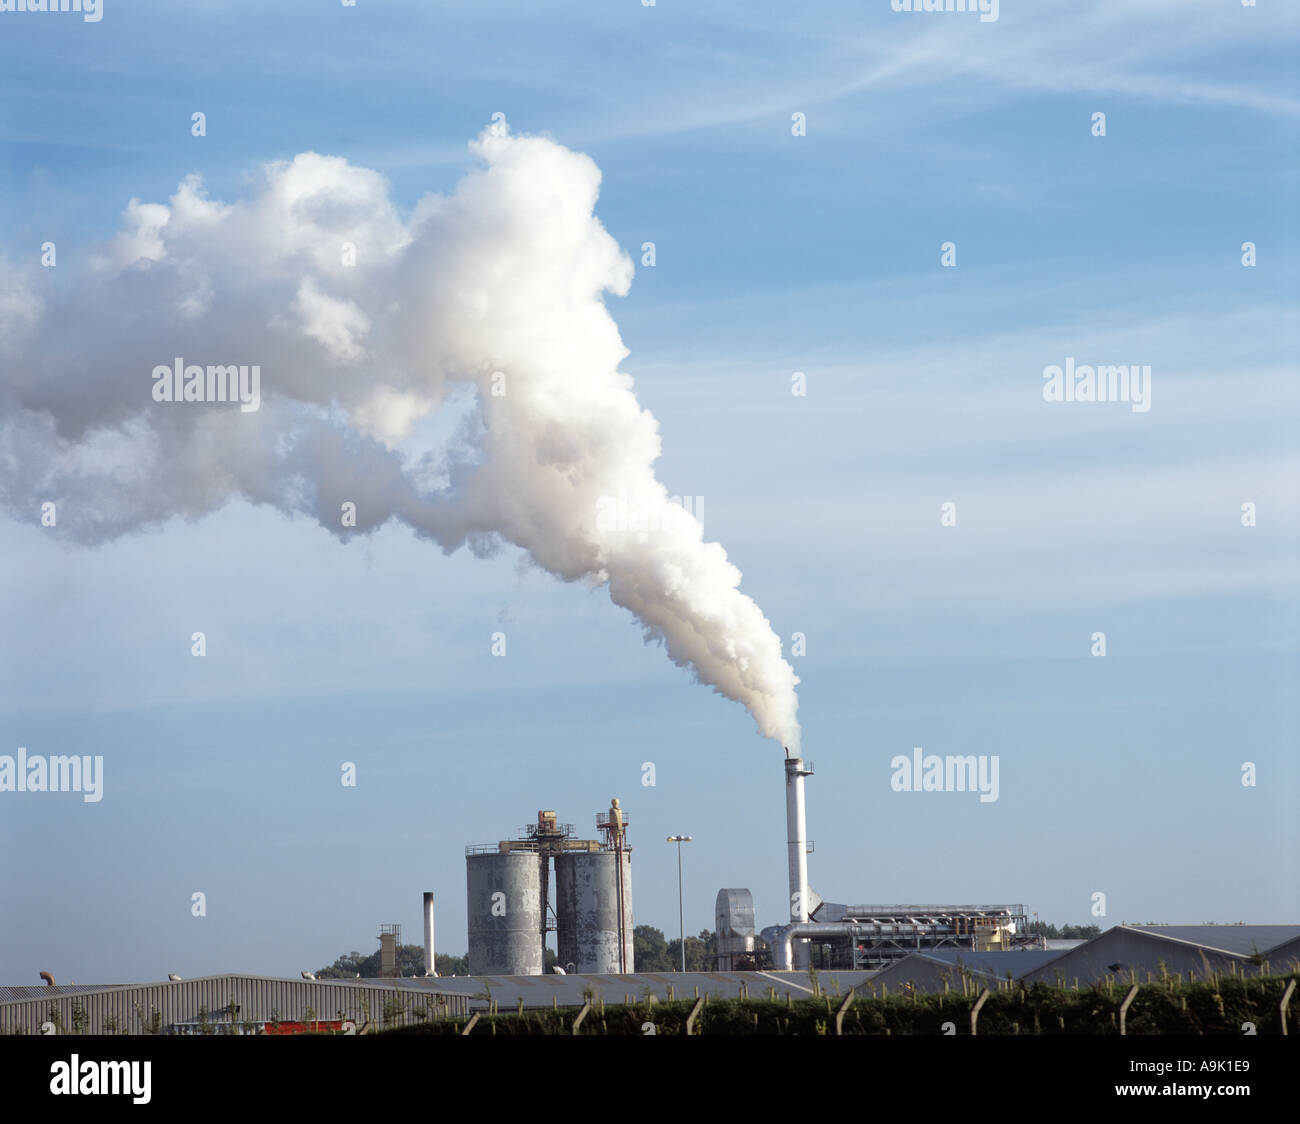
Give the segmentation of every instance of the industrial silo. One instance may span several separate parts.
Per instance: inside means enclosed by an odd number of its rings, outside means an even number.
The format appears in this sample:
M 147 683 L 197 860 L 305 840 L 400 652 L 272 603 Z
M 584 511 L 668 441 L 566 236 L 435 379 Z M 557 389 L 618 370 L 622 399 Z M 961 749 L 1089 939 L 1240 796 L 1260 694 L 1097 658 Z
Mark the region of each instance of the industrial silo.
M 541 975 L 543 968 L 543 943 L 541 873 L 544 862 L 536 852 L 491 850 L 471 848 L 467 854 L 467 901 L 469 970 L 471 975 Z
M 570 963 L 578 973 L 613 974 L 634 972 L 632 910 L 629 848 L 564 853 L 555 855 L 557 947 L 559 963 L 567 968 Z

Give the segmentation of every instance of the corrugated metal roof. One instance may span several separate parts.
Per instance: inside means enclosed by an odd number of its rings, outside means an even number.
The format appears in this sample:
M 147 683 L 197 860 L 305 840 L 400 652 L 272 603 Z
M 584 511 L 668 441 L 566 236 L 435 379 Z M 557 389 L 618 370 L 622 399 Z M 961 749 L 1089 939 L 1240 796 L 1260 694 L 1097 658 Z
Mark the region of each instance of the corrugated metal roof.
M 147 984 L 3 989 L 15 995 L 0 998 L 0 1031 L 37 1033 L 52 1004 L 59 1010 L 62 1026 L 71 1028 L 74 1007 L 87 1013 L 86 1033 L 108 1033 L 107 1023 L 126 1033 L 138 1033 L 157 1010 L 163 1026 L 194 1022 L 203 1006 L 214 1021 L 233 1003 L 238 1006 L 238 1021 L 301 1020 L 310 1008 L 320 1019 L 343 1017 L 381 1021 L 385 1005 L 396 997 L 416 1012 L 440 996 L 448 1000 L 448 1013 L 455 1014 L 486 1007 L 488 995 L 505 1010 L 523 1000 L 526 1007 L 581 1007 L 588 992 L 611 1004 L 642 1001 L 647 992 L 666 1002 L 671 987 L 675 999 L 693 998 L 697 992 L 718 998 L 735 998 L 746 988 L 751 998 L 763 998 L 772 991 L 782 1000 L 788 991 L 795 999 L 809 994 L 810 978 L 806 972 L 715 972 L 422 978 L 309 981 L 246 975 L 215 976 Z M 819 971 L 819 988 L 826 994 L 843 994 L 877 975 L 868 971 Z
M 72 996 L 131 985 L 86 985 L 68 984 L 70 985 L 0 986 L 0 1002 L 29 1000 L 34 999 L 51 999 L 63 996 Z
M 1171 975 L 1200 979 L 1212 972 L 1252 975 L 1261 971 L 1248 959 L 1256 948 L 1264 950 L 1279 946 L 1279 938 L 1300 931 L 1298 925 L 1189 926 L 1118 925 L 1025 976 L 1027 982 L 1089 984 L 1108 978 L 1138 981 Z
M 302 1021 L 313 1013 L 321 1020 L 344 1018 L 360 1023 L 399 1023 L 413 1020 L 416 1014 L 467 1013 L 471 1004 L 467 996 L 449 993 L 442 996 L 447 1002 L 439 1006 L 437 993 L 417 997 L 391 980 L 312 981 L 244 975 L 226 975 L 142 985 L 80 986 L 61 996 L 49 994 L 59 988 L 35 988 L 38 994 L 0 1002 L 0 1033 L 39 1033 L 41 1024 L 49 1020 L 68 1030 L 84 1014 L 83 1033 L 144 1033 L 156 1020 L 161 1027 L 197 1021 L 205 1009 L 211 1022 L 260 1023 L 275 1021 Z M 51 1008 L 58 1017 L 50 1020 Z
M 1269 950 L 1268 957 L 1271 972 L 1286 972 L 1295 971 L 1300 963 L 1300 936 Z
M 943 988 L 945 981 L 951 986 L 958 985 L 963 972 L 970 973 L 991 986 L 999 982 L 1005 984 L 1008 978 L 1018 980 L 1063 955 L 1059 950 L 1019 950 L 984 952 L 956 949 L 933 949 L 911 954 L 881 970 L 871 981 L 871 986 L 880 985 L 893 989 L 909 983 L 921 991 L 937 991 Z
M 589 990 L 608 1004 L 640 1001 L 647 990 L 661 1000 L 667 1000 L 670 986 L 675 999 L 693 998 L 696 992 L 718 998 L 737 997 L 745 986 L 752 998 L 762 998 L 772 987 L 783 1000 L 787 990 L 796 998 L 809 993 L 810 981 L 807 972 L 736 972 L 732 973 L 692 972 L 684 973 L 663 973 L 521 976 L 441 977 L 384 981 L 403 988 L 468 997 L 474 1010 L 486 1006 L 486 1000 L 479 997 L 489 994 L 503 1008 L 514 1006 L 522 999 L 526 1007 L 558 1006 L 581 1007 Z M 823 992 L 834 994 L 860 985 L 876 973 L 865 971 L 819 971 L 817 980 Z
M 1245 924 L 1241 925 L 1127 925 L 1123 927 L 1152 935 L 1243 956 L 1266 952 L 1300 935 L 1300 924 Z
M 944 948 L 923 950 L 906 958 L 918 957 L 949 965 L 959 965 L 1005 979 L 1010 971 L 1012 978 L 1018 978 L 1026 972 L 1036 969 L 1060 956 L 1064 950 L 1023 949 L 1002 951 L 977 951 Z

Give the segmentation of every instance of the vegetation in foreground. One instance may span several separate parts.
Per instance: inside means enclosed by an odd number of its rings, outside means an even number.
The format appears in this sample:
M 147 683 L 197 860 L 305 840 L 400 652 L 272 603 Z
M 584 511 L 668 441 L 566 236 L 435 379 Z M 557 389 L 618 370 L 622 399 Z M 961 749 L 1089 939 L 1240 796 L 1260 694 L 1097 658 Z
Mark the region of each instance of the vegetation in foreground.
M 1300 972 L 1284 976 L 1218 977 L 1190 983 L 1172 978 L 1142 985 L 1125 1013 L 1127 1035 L 1278 1035 L 1281 1030 L 1279 1005 L 1288 981 L 1300 981 Z M 681 1035 L 698 1002 L 694 997 L 657 1003 L 649 994 L 632 1003 L 605 1003 L 598 994 L 590 993 L 588 1009 L 499 1010 L 469 1018 L 424 1017 L 417 1011 L 395 1012 L 386 1034 L 464 1034 L 469 1021 L 471 1035 Z M 979 1008 L 977 1022 L 979 1035 L 1119 1035 L 1120 1009 L 1131 987 L 1117 983 L 1077 990 L 1060 986 L 1011 987 L 990 993 Z M 794 999 L 770 989 L 750 997 L 730 1000 L 709 999 L 700 1005 L 690 1032 L 699 1035 L 836 1035 L 836 1018 L 847 996 L 828 994 Z M 971 1012 L 978 1001 L 980 988 L 968 983 L 964 995 L 958 987 L 946 993 L 903 995 L 856 995 L 843 1012 L 840 1034 L 849 1035 L 918 1035 L 971 1034 Z M 1297 1005 L 1292 1004 L 1287 1027 L 1300 1046 Z

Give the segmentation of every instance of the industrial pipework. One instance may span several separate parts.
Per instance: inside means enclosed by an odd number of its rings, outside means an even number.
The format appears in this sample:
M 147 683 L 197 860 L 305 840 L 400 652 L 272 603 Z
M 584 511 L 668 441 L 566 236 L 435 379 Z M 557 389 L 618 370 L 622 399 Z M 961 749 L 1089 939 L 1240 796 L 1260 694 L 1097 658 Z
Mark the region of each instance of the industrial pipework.
M 782 927 L 777 932 L 773 948 L 774 970 L 787 971 L 794 969 L 794 940 L 807 937 L 853 936 L 860 932 L 862 927 L 852 922 L 818 923 L 804 920 Z M 798 948 L 802 950 L 804 963 L 798 967 L 807 967 L 807 962 L 810 958 L 806 939 L 800 941 Z

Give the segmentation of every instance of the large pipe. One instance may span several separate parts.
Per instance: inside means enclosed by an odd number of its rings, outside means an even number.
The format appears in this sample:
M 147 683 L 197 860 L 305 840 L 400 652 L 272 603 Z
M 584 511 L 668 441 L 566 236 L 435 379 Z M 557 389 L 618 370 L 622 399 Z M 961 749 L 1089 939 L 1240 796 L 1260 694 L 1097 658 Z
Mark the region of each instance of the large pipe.
M 785 761 L 789 884 L 789 916 L 793 924 L 806 923 L 808 919 L 807 841 L 804 790 L 804 778 L 811 774 L 801 757 L 787 757 Z M 799 967 L 805 967 L 809 958 L 809 950 L 806 942 L 801 941 L 798 950 Z
M 776 935 L 774 951 L 774 970 L 789 971 L 794 967 L 794 940 L 803 937 L 811 937 L 857 935 L 863 928 L 856 923 L 849 922 L 821 923 L 804 921 L 793 923 L 781 928 Z M 808 959 L 807 945 L 806 941 L 800 941 L 799 947 L 804 950 L 804 960 Z
M 423 895 L 424 915 L 424 946 L 425 976 L 436 977 L 434 945 L 434 893 L 425 891 Z

